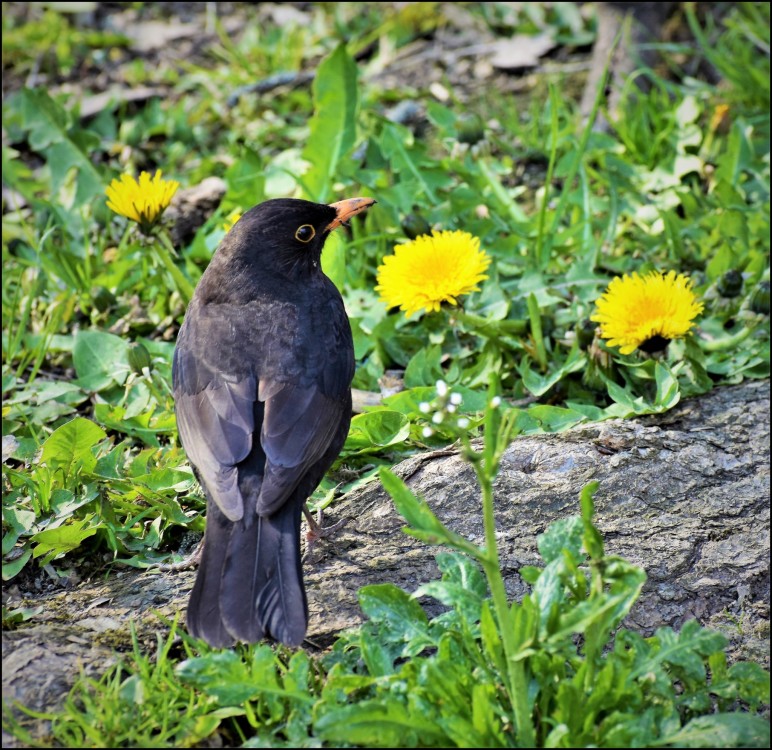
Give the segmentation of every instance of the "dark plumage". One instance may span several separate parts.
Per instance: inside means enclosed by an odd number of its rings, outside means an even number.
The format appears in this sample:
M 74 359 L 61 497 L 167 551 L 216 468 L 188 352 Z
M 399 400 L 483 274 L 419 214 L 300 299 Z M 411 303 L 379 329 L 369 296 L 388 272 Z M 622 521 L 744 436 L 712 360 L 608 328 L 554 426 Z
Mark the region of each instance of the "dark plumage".
M 223 240 L 197 286 L 178 337 L 173 366 L 173 386 L 180 439 L 207 497 L 207 522 L 202 560 L 187 612 L 188 632 L 218 647 L 270 638 L 291 645 L 300 645 L 306 634 L 308 613 L 301 566 L 299 532 L 303 505 L 338 455 L 347 435 L 351 414 L 351 382 L 354 371 L 352 334 L 339 292 L 321 270 L 319 256 L 331 230 L 374 203 L 370 198 L 358 198 L 329 205 L 289 199 L 267 201 L 248 211 Z

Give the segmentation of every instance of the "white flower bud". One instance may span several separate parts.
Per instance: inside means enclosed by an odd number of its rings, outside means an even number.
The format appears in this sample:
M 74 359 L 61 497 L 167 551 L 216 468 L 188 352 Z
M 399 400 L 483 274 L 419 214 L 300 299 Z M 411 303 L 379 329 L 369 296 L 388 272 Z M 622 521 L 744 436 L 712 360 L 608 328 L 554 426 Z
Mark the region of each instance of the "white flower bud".
M 422 434 L 424 438 L 428 438 L 432 436 L 434 434 L 434 430 L 430 427 L 427 426 L 422 429 Z
M 440 397 L 444 397 L 448 391 L 448 387 L 447 383 L 443 380 L 438 380 L 436 383 L 436 392 Z
M 469 419 L 465 417 L 460 417 L 457 421 L 457 423 L 458 427 L 464 429 L 468 427 L 470 423 Z
M 455 392 L 450 394 L 450 402 L 455 405 L 459 405 L 462 401 L 462 397 L 460 393 L 455 393 Z
M 427 402 L 420 402 L 418 407 L 420 412 L 425 414 L 429 412 L 431 407 L 429 403 Z
M 498 396 L 494 396 L 491 400 L 489 405 L 493 408 L 497 408 L 500 406 L 501 402 L 501 398 Z
M 433 416 L 431 421 L 435 424 L 440 424 L 443 420 L 445 415 L 441 412 L 436 412 Z
M 455 412 L 457 408 L 455 404 L 451 403 L 448 403 L 445 408 L 447 412 L 451 413 Z

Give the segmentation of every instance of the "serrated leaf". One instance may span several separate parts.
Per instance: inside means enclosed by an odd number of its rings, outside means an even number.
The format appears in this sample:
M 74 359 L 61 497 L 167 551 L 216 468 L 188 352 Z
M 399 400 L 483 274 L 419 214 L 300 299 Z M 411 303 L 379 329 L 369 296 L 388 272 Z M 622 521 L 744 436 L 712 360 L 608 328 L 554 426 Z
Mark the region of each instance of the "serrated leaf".
M 580 557 L 584 527 L 583 520 L 577 516 L 564 519 L 560 519 L 552 523 L 545 532 L 537 537 L 537 544 L 540 554 L 546 564 L 562 557 L 564 550 L 568 550 L 575 557 Z
M 386 468 L 382 468 L 379 472 L 379 476 L 384 487 L 391 497 L 398 511 L 411 526 L 404 531 L 431 544 L 445 544 L 471 555 L 477 559 L 482 555 L 481 551 L 464 538 L 444 527 L 425 501 L 417 497 L 400 478 Z
M 418 637 L 425 637 L 427 632 L 428 620 L 425 612 L 418 602 L 401 589 L 392 584 L 372 584 L 360 589 L 358 596 L 362 612 L 375 622 L 385 622 L 396 632 L 403 636 L 406 641 Z

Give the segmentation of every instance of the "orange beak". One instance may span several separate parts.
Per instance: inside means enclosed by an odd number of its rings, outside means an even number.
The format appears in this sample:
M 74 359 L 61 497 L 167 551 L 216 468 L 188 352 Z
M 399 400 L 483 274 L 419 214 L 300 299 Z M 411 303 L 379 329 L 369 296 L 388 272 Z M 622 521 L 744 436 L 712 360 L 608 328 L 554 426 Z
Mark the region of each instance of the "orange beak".
M 328 205 L 337 211 L 337 217 L 327 226 L 325 231 L 332 231 L 346 222 L 354 216 L 365 210 L 377 202 L 373 198 L 365 197 L 360 197 L 342 200 Z

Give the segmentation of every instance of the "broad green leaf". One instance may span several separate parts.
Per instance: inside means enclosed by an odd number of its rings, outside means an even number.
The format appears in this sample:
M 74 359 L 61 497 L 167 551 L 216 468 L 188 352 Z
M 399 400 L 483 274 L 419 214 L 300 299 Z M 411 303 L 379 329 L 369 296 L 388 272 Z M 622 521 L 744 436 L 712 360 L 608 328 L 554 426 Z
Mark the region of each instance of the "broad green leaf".
M 162 412 L 157 415 L 146 412 L 130 419 L 125 418 L 124 409 L 119 406 L 113 407 L 105 403 L 97 403 L 94 409 L 94 416 L 102 424 L 111 429 L 121 433 L 137 437 L 150 446 L 155 447 L 159 445 L 157 434 L 172 434 L 176 428 L 176 421 L 173 413 Z
M 737 712 L 736 713 L 701 716 L 692 719 L 677 732 L 656 743 L 657 746 L 670 745 L 680 747 L 711 748 L 733 748 L 737 747 L 770 748 L 770 722 L 762 717 Z
M 24 127 L 29 130 L 29 143 L 32 148 L 46 156 L 52 177 L 51 194 L 55 195 L 63 185 L 71 169 L 75 171 L 77 188 L 73 202 L 73 206 L 83 206 L 93 202 L 95 196 L 103 194 L 105 186 L 103 178 L 93 165 L 90 155 L 99 145 L 99 138 L 93 133 L 83 130 L 76 130 L 70 125 L 66 111 L 49 96 L 44 88 L 24 89 L 19 93 Z
M 307 199 L 328 203 L 339 160 L 354 144 L 356 133 L 356 121 L 358 102 L 356 64 L 348 53 L 344 44 L 340 44 L 318 67 L 313 85 L 314 113 L 310 123 L 310 132 L 302 155 L 312 166 L 302 177 Z
M 89 474 L 96 467 L 96 458 L 91 449 L 100 441 L 106 437 L 105 431 L 92 421 L 82 417 L 78 417 L 57 428 L 42 445 L 41 463 L 45 464 L 53 470 L 62 469 L 64 476 L 68 477 L 77 470 L 82 469 Z
M 436 345 L 421 348 L 411 359 L 407 366 L 404 376 L 404 383 L 406 388 L 429 386 L 444 378 L 444 372 L 441 365 L 442 351 L 440 346 Z
M 586 366 L 586 356 L 576 348 L 570 354 L 566 361 L 555 370 L 543 376 L 530 369 L 528 357 L 522 360 L 519 370 L 524 386 L 535 396 L 541 396 L 568 374 L 579 371 Z
M 87 390 L 100 391 L 117 384 L 123 384 L 129 374 L 128 359 L 128 342 L 115 335 L 100 331 L 78 331 L 73 349 L 73 361 L 78 378 L 78 384 Z
M 346 277 L 346 245 L 340 232 L 333 232 L 327 237 L 322 253 L 321 260 L 322 268 L 324 272 L 341 292 L 343 291 Z
M 408 438 L 410 430 L 410 423 L 406 416 L 396 411 L 385 409 L 378 410 L 357 415 L 352 420 L 345 446 L 345 450 L 351 451 L 385 447 L 402 442 Z
M 20 557 L 8 563 L 4 562 L 2 564 L 2 581 L 8 581 L 15 577 L 25 566 L 32 556 L 32 550 L 25 550 Z
M 8 529 L 3 536 L 2 543 L 2 554 L 6 556 L 15 545 L 21 535 L 29 531 L 33 528 L 36 518 L 35 513 L 31 511 L 18 507 L 3 506 L 2 516 L 4 528 Z
M 83 540 L 95 534 L 98 526 L 93 525 L 95 517 L 92 513 L 82 519 L 72 521 L 55 528 L 44 530 L 32 536 L 30 541 L 34 544 L 33 555 L 36 559 L 44 555 L 43 565 L 59 556 L 78 548 Z
M 393 584 L 376 584 L 366 586 L 360 589 L 358 597 L 363 613 L 373 622 L 381 626 L 378 632 L 378 638 L 384 645 L 389 642 L 400 645 L 402 655 L 415 654 L 419 653 L 428 646 L 436 645 L 430 636 L 428 619 L 423 609 L 415 599 Z
M 543 430 L 547 432 L 559 432 L 586 420 L 586 415 L 581 412 L 572 409 L 544 404 L 539 404 L 527 408 L 527 414 L 538 421 Z
M 669 368 L 658 362 L 655 368 L 656 389 L 655 406 L 664 411 L 672 408 L 680 401 L 680 392 L 677 378 L 673 375 Z
M 435 557 L 442 574 L 442 579 L 429 582 L 419 587 L 414 594 L 415 597 L 431 596 L 447 606 L 452 607 L 471 625 L 480 621 L 482 601 L 488 593 L 487 583 L 478 566 L 466 556 L 456 553 L 448 553 L 442 552 Z
M 143 485 L 156 492 L 162 492 L 166 490 L 182 493 L 191 488 L 195 482 L 193 475 L 189 472 L 170 468 L 162 468 L 146 474 L 133 477 L 134 483 Z
M 434 721 L 415 710 L 410 711 L 397 696 L 392 697 L 386 693 L 377 700 L 365 700 L 323 713 L 314 724 L 314 733 L 328 743 L 343 743 L 348 746 L 399 748 L 404 747 L 447 747 L 447 738 Z
M 395 659 L 380 637 L 374 637 L 367 633 L 366 629 L 362 629 L 360 641 L 361 654 L 368 672 L 371 677 L 378 678 L 391 674 L 394 670 L 394 663 Z
M 437 395 L 435 387 L 425 386 L 421 387 L 410 388 L 383 399 L 383 404 L 391 409 L 406 415 L 415 417 L 421 413 L 419 404 L 423 402 L 431 402 Z M 454 393 L 458 393 L 462 399 L 458 407 L 459 413 L 470 413 L 483 411 L 487 403 L 487 397 L 484 391 L 473 390 L 464 386 L 454 385 L 450 388 Z

